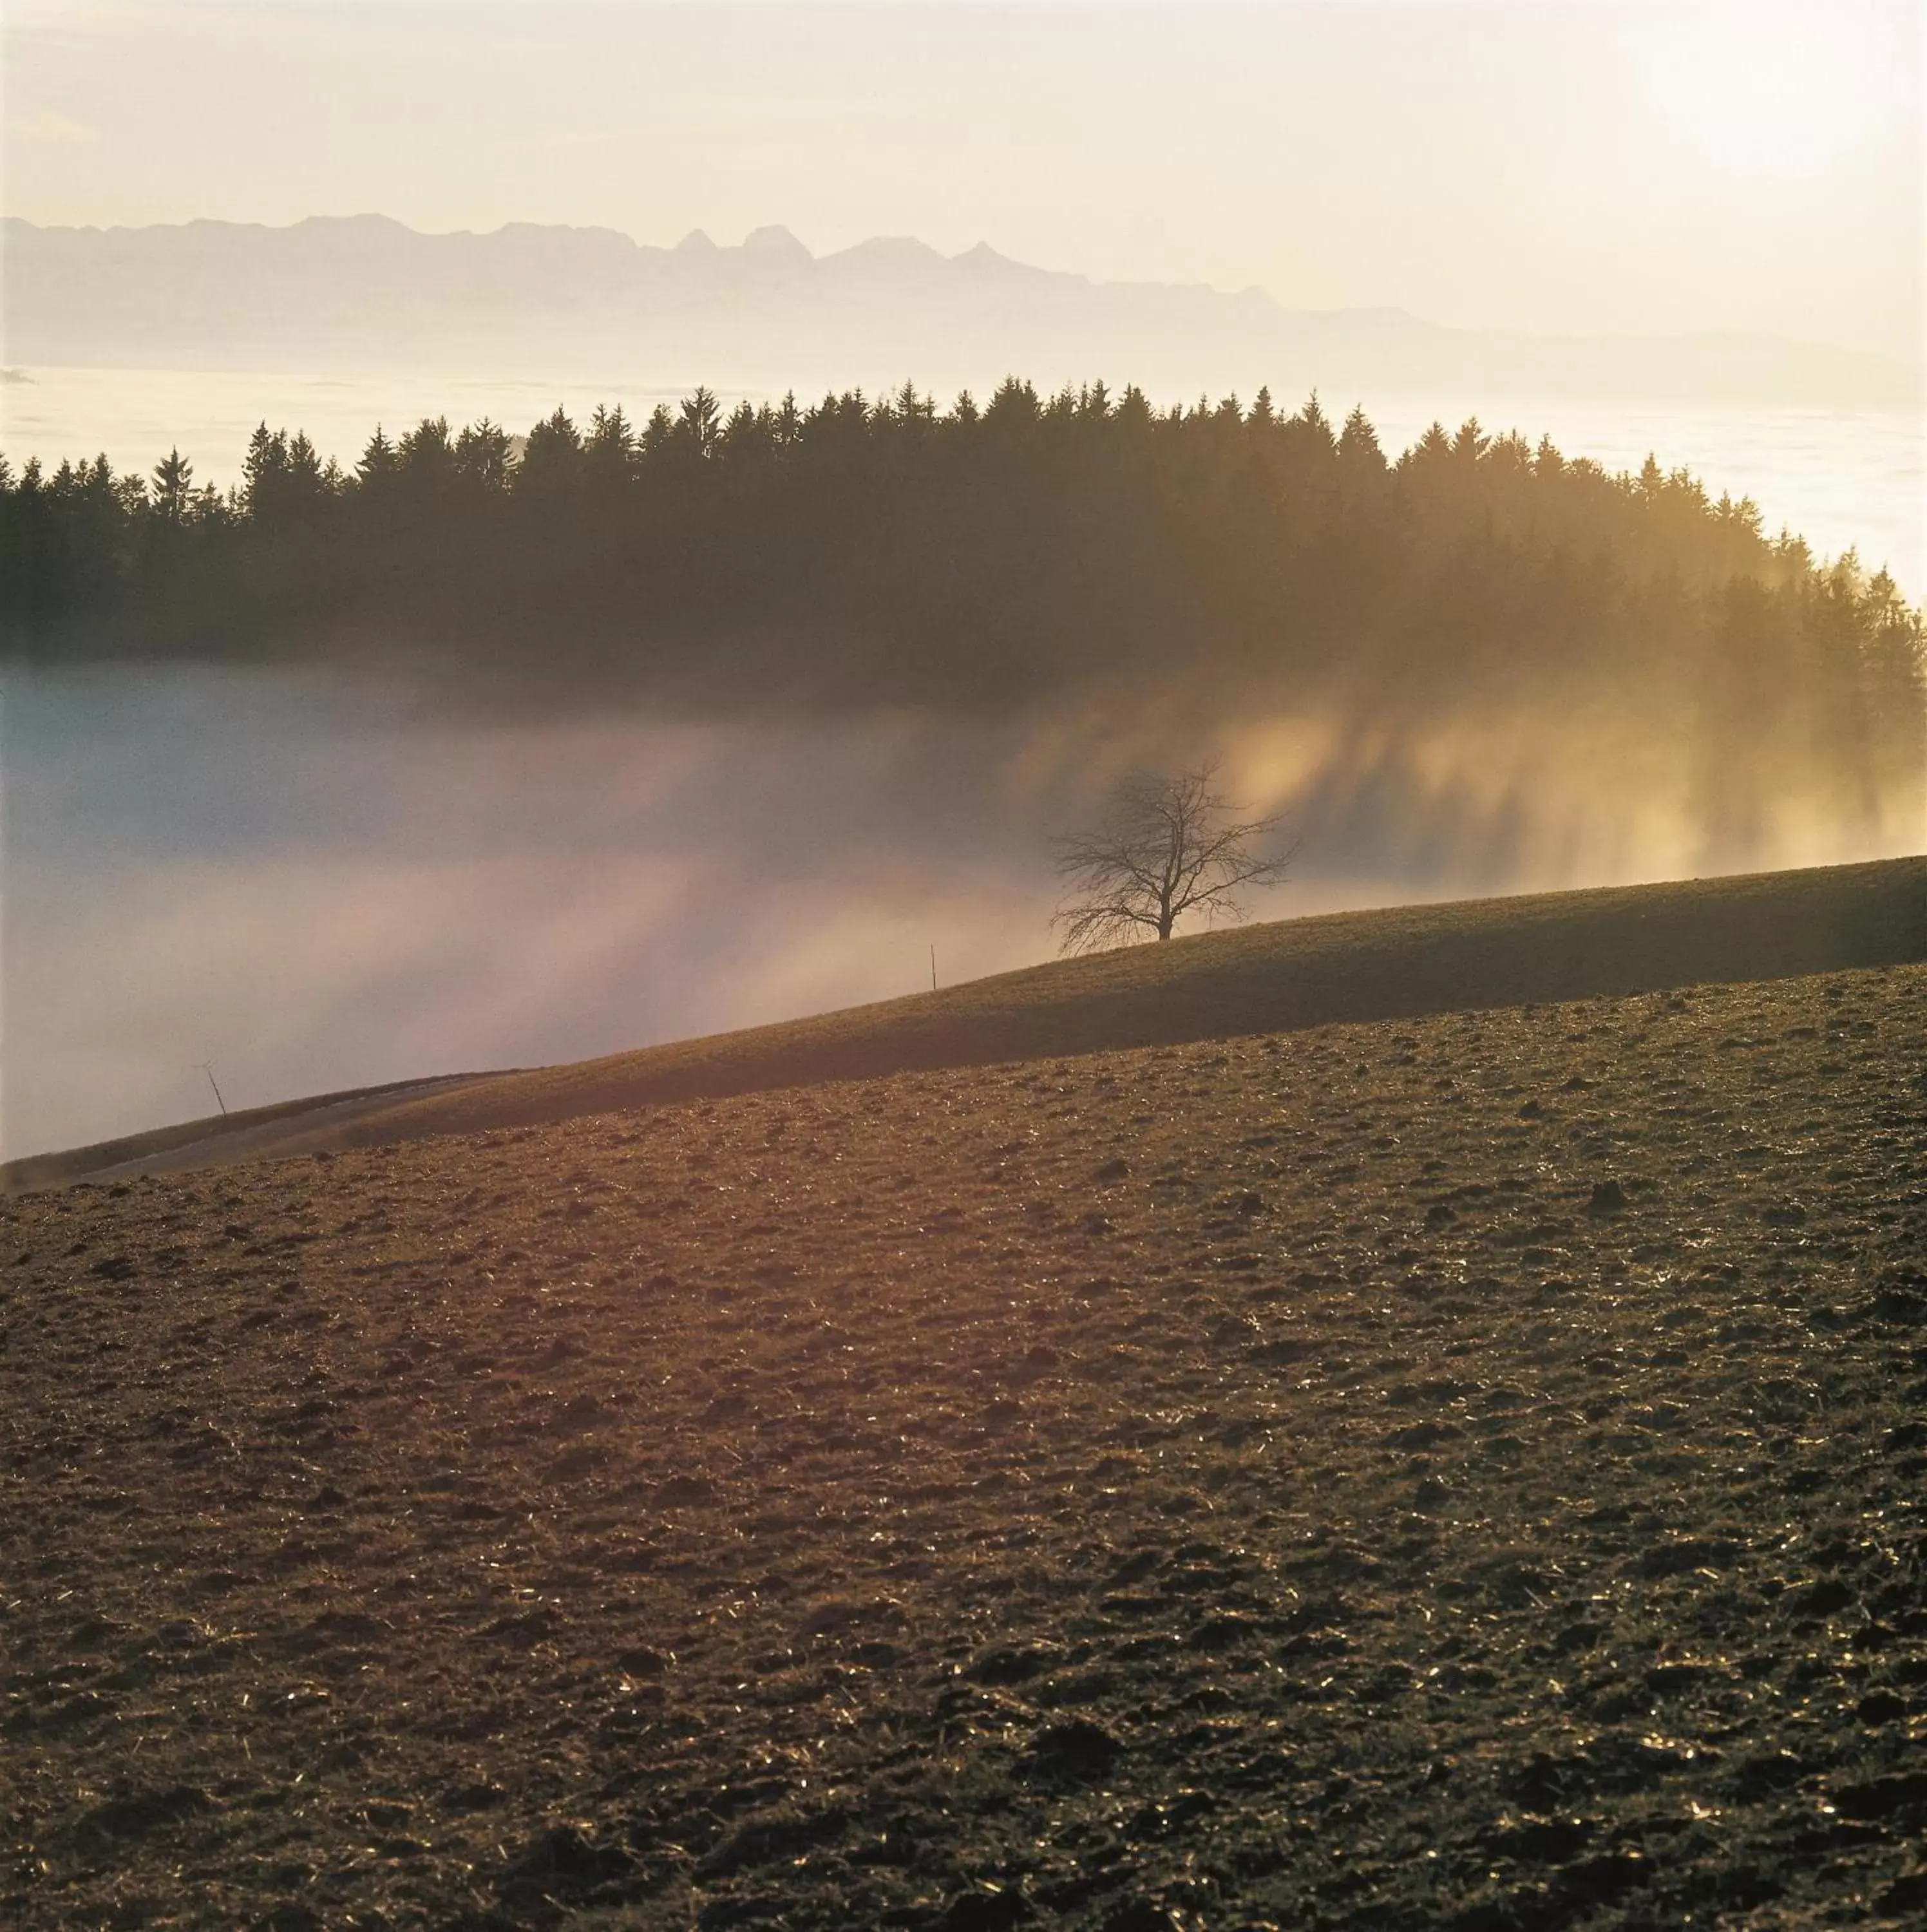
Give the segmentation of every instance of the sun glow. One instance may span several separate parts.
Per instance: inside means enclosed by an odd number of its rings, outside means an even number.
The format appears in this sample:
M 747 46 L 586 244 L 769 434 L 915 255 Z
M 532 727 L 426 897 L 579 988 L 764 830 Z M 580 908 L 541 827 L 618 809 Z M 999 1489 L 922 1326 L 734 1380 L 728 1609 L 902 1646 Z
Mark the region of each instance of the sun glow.
M 1823 16 L 1811 10 L 1754 7 L 1745 10 L 1693 9 L 1643 22 L 1637 44 L 1649 98 L 1667 124 L 1718 168 L 1736 176 L 1793 182 L 1816 176 L 1868 132 L 1892 76 L 1881 72 L 1880 35 L 1867 31 L 1871 22 L 1850 8 Z

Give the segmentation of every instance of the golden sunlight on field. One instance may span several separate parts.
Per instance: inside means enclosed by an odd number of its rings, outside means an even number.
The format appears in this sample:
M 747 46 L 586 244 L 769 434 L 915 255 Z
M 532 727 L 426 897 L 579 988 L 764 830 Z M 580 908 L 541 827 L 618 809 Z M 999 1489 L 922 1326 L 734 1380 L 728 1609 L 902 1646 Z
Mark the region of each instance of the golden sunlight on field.
M 1847 1895 L 1896 1927 L 1922 1906 L 1927 1547 L 1919 1502 L 1927 1353 L 1927 968 L 1908 967 L 846 1083 L 23 1198 L 0 1210 L 0 1316 L 10 1388 L 0 1521 L 8 1856 L 0 1906 L 14 1924 L 392 1925 L 1179 1929 L 1806 1924 Z

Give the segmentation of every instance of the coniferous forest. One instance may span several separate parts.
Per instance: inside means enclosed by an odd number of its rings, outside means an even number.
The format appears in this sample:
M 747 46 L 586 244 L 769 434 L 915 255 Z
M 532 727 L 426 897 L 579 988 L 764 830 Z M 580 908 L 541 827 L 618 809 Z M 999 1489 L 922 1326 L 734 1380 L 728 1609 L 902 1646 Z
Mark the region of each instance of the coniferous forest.
M 635 429 L 618 407 L 579 426 L 560 410 L 519 439 L 486 420 L 456 431 L 435 418 L 392 440 L 378 430 L 349 470 L 297 434 L 257 430 L 237 488 L 200 487 L 178 454 L 146 478 L 116 474 L 106 460 L 0 468 L 0 634 L 13 662 L 45 664 L 89 658 L 281 664 L 334 659 L 433 669 L 480 688 L 527 682 L 705 710 L 920 706 L 993 713 L 1110 694 L 1182 693 L 1199 707 L 1333 708 L 1409 719 L 1542 706 L 1689 741 L 1701 817 L 1739 844 L 1774 790 L 1793 788 L 1849 832 L 1927 798 L 1927 715 L 1921 619 L 1886 574 L 1815 560 L 1797 537 L 1769 536 L 1750 501 L 1715 500 L 1684 470 L 1619 474 L 1469 422 L 1389 458 L 1361 410 L 1335 424 L 1313 400 L 1288 416 L 1266 394 L 1166 411 L 1100 384 L 1049 397 L 1011 379 L 980 407 L 966 394 L 946 411 L 914 391 L 723 410 L 704 389 Z

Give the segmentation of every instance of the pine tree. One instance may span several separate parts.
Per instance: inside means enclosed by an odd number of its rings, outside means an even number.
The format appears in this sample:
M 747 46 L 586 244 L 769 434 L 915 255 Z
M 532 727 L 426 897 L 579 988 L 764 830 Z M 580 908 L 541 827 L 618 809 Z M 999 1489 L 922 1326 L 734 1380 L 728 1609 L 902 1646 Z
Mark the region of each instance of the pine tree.
M 364 489 L 378 490 L 398 473 L 400 468 L 400 458 L 395 446 L 386 436 L 381 425 L 378 423 L 359 459 L 356 473 L 358 482 Z
M 155 512 L 165 523 L 179 524 L 185 520 L 191 500 L 193 465 L 182 457 L 176 446 L 155 470 L 153 500 Z
M 707 387 L 699 386 L 681 404 L 677 428 L 679 433 L 701 454 L 706 457 L 712 453 L 718 436 L 720 411 L 717 398 Z

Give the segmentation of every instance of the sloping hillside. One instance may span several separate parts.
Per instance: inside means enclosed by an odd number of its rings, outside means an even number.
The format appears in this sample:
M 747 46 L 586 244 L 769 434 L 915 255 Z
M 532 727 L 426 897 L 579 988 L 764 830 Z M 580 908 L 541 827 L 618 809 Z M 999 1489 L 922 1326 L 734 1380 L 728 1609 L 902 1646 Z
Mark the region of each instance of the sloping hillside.
M 418 1097 L 483 1076 L 470 1074 L 426 1080 L 407 1080 L 236 1110 L 80 1147 L 22 1158 L 0 1167 L 0 1192 L 11 1192 L 59 1184 L 84 1176 L 110 1178 L 135 1172 L 155 1172 L 226 1162 L 278 1149 L 291 1128 L 305 1133 L 323 1124 L 337 1124 L 397 1104 L 404 1096 Z
M 334 1118 L 284 1108 L 244 1142 L 226 1141 L 218 1120 L 172 1130 L 167 1150 L 138 1139 L 14 1165 L 6 1174 L 14 1185 L 40 1184 L 135 1162 L 175 1167 L 563 1119 L 619 1108 L 926 1069 L 985 1064 L 1394 1017 L 1776 977 L 1927 958 L 1927 858 L 1843 867 L 1336 914 L 1247 926 L 1007 973 L 941 992 L 565 1066 L 463 1081 L 430 1096 L 407 1094 Z

